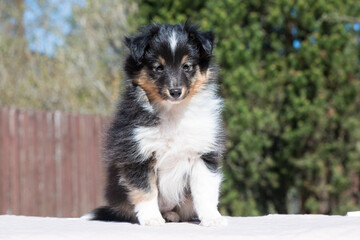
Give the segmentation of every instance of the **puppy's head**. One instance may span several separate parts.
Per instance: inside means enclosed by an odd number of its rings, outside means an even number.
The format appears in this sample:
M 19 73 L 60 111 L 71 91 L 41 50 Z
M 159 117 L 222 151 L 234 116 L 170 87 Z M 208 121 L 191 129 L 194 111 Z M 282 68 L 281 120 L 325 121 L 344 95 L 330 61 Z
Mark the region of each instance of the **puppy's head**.
M 214 34 L 210 31 L 206 32 L 198 31 L 198 26 L 187 23 L 184 25 L 162 25 L 154 24 L 143 28 L 141 32 L 136 36 L 124 39 L 131 53 L 127 60 L 125 67 L 126 72 L 136 86 L 140 86 L 146 93 L 151 102 L 160 102 L 179 103 L 188 97 L 196 93 L 207 82 L 207 78 L 206 74 L 211 60 L 214 41 Z

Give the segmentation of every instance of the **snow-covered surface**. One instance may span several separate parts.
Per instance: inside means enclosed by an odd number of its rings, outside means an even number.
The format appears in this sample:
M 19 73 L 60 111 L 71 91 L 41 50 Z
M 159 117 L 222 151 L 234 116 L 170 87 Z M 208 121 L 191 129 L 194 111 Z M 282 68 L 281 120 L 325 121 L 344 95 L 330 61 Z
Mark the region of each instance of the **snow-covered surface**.
M 158 240 L 165 239 L 169 240 L 178 239 L 192 239 L 197 240 L 204 239 L 208 240 L 215 239 L 239 239 L 243 240 L 252 239 L 274 239 L 279 240 L 310 239 L 308 240 L 338 239 L 345 240 L 349 239 L 360 240 L 360 217 L 338 216 L 310 215 L 271 215 L 259 217 L 227 217 L 230 224 L 226 227 L 208 228 L 199 226 L 198 223 L 168 223 L 160 227 L 144 227 L 136 224 L 92 221 L 76 218 L 50 218 L 0 215 L 0 239 L 3 240 L 27 239 L 34 240 L 42 239 L 47 240 L 67 239 L 88 240 L 94 239 L 98 240 L 115 239 L 154 239 Z
M 354 211 L 353 212 L 349 212 L 348 211 L 347 216 L 356 216 L 360 217 L 360 211 Z

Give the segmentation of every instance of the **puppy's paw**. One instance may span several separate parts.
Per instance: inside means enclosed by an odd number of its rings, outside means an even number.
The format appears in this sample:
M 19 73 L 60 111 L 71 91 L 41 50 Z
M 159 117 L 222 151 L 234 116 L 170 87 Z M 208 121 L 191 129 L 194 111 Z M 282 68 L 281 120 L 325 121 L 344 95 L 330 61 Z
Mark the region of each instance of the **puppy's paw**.
M 176 212 L 170 211 L 171 212 L 167 212 L 163 214 L 164 219 L 165 217 L 166 222 L 180 222 L 180 217 Z
M 135 212 L 137 212 L 137 218 L 140 224 L 140 225 L 147 226 L 157 226 L 164 225 L 165 221 L 162 216 L 160 212 L 158 207 L 157 198 L 154 198 L 148 201 L 139 202 L 139 203 L 135 205 Z
M 210 227 L 223 227 L 228 225 L 228 223 L 227 219 L 220 215 L 216 215 L 218 216 L 213 216 L 203 217 L 201 220 L 200 224 L 201 226 Z
M 138 218 L 140 225 L 147 226 L 160 226 L 165 224 L 165 219 L 164 219 L 160 216 L 156 216 L 158 217 L 140 217 Z

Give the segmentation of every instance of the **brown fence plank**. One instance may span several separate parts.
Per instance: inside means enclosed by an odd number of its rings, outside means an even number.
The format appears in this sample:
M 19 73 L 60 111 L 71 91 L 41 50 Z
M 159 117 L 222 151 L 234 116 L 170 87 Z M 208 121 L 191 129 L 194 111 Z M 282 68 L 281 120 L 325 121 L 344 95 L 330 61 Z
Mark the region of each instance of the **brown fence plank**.
M 21 180 L 20 178 L 21 186 L 21 210 L 24 215 L 31 215 L 30 210 L 28 210 L 32 207 L 29 205 L 31 196 L 30 194 L 31 192 L 32 185 L 29 179 L 28 178 L 29 173 L 30 175 L 29 156 L 29 147 L 31 140 L 28 136 L 29 134 L 29 115 L 28 111 L 22 111 L 22 127 L 23 133 L 22 131 L 21 147 L 22 145 L 21 153 L 21 157 L 20 162 L 21 166 L 20 170 L 21 174 Z
M 92 208 L 96 207 L 96 172 L 96 159 L 97 161 L 96 150 L 97 146 L 96 143 L 94 130 L 95 126 L 95 120 L 93 117 L 87 116 L 88 127 L 87 125 L 88 130 L 87 133 L 88 133 L 89 153 L 89 159 L 88 159 L 90 167 L 89 168 L 89 177 L 91 186 L 89 186 L 90 188 L 88 193 L 90 201 L 89 204 L 90 204 L 90 208 Z
M 33 145 L 33 158 L 31 163 L 32 167 L 32 173 L 33 177 L 29 176 L 31 178 L 33 178 L 33 185 L 32 198 L 34 199 L 32 203 L 33 203 L 33 215 L 37 216 L 41 216 L 41 198 L 38 196 L 41 196 L 41 166 L 40 168 L 41 160 L 41 147 L 39 140 L 39 125 L 40 127 L 39 119 L 39 115 L 38 111 L 34 111 L 33 114 L 34 114 L 32 119 L 33 121 L 32 125 L 33 127 L 32 137 Z
M 88 162 L 89 156 L 89 150 L 88 148 L 89 146 L 87 126 L 87 120 L 86 116 L 82 115 L 84 116 L 80 116 L 80 132 L 81 136 L 80 137 L 80 151 L 83 153 L 80 158 L 81 173 L 81 187 L 80 191 L 82 196 L 81 200 L 81 210 L 80 214 L 84 214 L 88 212 L 91 207 L 90 205 L 90 201 L 88 193 L 91 186 L 91 184 L 89 180 L 90 176 L 89 171 L 90 171 L 90 167 Z
M 9 147 L 9 151 L 10 173 L 10 177 L 9 181 L 10 183 L 9 187 L 10 195 L 11 203 L 10 201 L 11 214 L 19 214 L 20 210 L 20 187 L 19 176 L 20 178 L 19 169 L 19 165 L 18 142 L 18 112 L 15 108 L 11 108 L 9 112 L 9 123 L 8 127 L 9 133 L 9 139 L 8 139 L 11 143 Z
M 47 185 L 46 172 L 47 171 L 46 166 L 46 147 L 47 141 L 46 137 L 47 125 L 46 116 L 46 112 L 42 111 L 38 111 L 37 116 L 37 123 L 38 121 L 37 131 L 39 151 L 38 150 L 39 166 L 38 165 L 39 173 L 39 195 L 38 199 L 39 205 L 39 216 L 47 216 L 46 211 L 46 203 L 47 205 L 46 196 L 47 193 L 45 187 Z
M 0 188 L 1 186 L 0 193 L 0 200 L 1 214 L 5 214 L 9 213 L 10 207 L 9 184 L 10 173 L 9 158 L 8 160 L 9 152 L 9 145 L 10 143 L 8 139 L 9 137 L 8 125 L 9 119 L 9 112 L 8 108 L 3 108 L 1 111 L 1 134 L 2 136 L 0 146 L 1 144 L 1 154 L 0 171 L 1 177 Z
M 28 110 L 21 110 L 6 107 L 0 109 L 0 214 L 15 214 L 45 216 L 72 217 L 77 217 L 104 203 L 103 196 L 104 179 L 103 166 L 101 159 L 101 142 L 104 123 L 108 124 L 108 119 L 98 116 L 75 114 L 68 114 L 60 112 L 51 112 Z
M 19 148 L 19 165 L 20 163 L 19 170 L 20 174 L 19 178 L 20 186 L 20 209 L 21 213 L 25 215 L 25 211 L 27 200 L 26 202 L 25 196 L 26 198 L 26 192 L 25 194 L 26 189 L 25 182 L 26 184 L 25 175 L 28 172 L 25 165 L 26 163 L 27 155 L 26 146 L 27 138 L 26 140 L 27 132 L 27 114 L 24 110 L 20 110 L 19 112 L 18 119 L 18 126 Z
M 83 202 L 82 185 L 83 187 L 82 179 L 83 173 L 83 167 L 81 162 L 82 156 L 82 152 L 81 143 L 82 141 L 81 136 L 81 132 L 82 132 L 80 128 L 81 124 L 81 116 L 78 115 L 77 114 L 75 124 L 76 122 L 76 140 L 77 140 L 75 144 L 76 146 L 77 169 L 76 175 L 77 180 L 77 184 L 78 192 L 77 191 L 78 197 L 78 204 L 77 208 L 78 210 L 78 214 L 80 215 L 82 214 Z
M 45 178 L 47 182 L 45 188 L 46 200 L 45 209 L 45 214 L 48 216 L 57 216 L 56 211 L 56 202 L 57 204 L 56 197 L 57 197 L 56 190 L 56 173 L 55 150 L 55 141 L 54 118 L 54 113 L 47 112 L 46 115 L 47 128 L 46 139 L 46 162 L 45 166 L 46 166 Z
M 102 130 L 103 128 L 101 118 L 98 116 L 96 116 L 95 121 L 94 133 L 94 137 L 95 143 L 94 141 L 95 148 L 94 146 L 95 151 L 94 156 L 96 157 L 94 165 L 95 172 L 94 177 L 96 180 L 95 186 L 96 198 L 96 204 L 97 206 L 104 205 L 103 198 L 103 185 L 104 181 L 103 176 L 104 169 L 103 168 L 103 161 L 102 163 L 101 158 L 102 152 L 101 154 L 102 144 Z
M 85 203 L 86 205 L 86 188 L 85 190 L 86 182 L 86 166 L 84 163 L 84 154 L 82 154 L 86 152 L 86 150 L 84 147 L 84 140 L 85 142 L 84 135 L 84 123 L 83 116 L 79 116 L 77 121 L 78 127 L 78 135 L 77 137 L 79 142 L 78 143 L 78 155 L 79 167 L 78 171 L 79 185 L 79 213 L 82 214 L 84 213 L 84 208 L 86 208 Z
M 55 153 L 54 151 L 55 163 L 55 173 L 56 179 L 55 177 L 56 183 L 55 191 L 56 195 L 56 212 L 57 216 L 62 217 L 63 217 L 62 200 L 62 195 L 61 197 L 62 189 L 62 156 L 61 137 L 61 133 L 62 129 L 61 122 L 62 113 L 58 111 L 57 110 L 54 114 L 54 147 Z
M 71 217 L 72 207 L 72 197 L 70 193 L 72 192 L 72 187 L 71 160 L 69 150 L 70 145 L 69 144 L 70 140 L 69 125 L 69 114 L 63 114 L 61 118 L 62 131 L 61 132 L 61 137 L 62 153 L 61 157 L 62 165 L 61 163 L 62 169 L 62 173 L 61 177 L 62 181 L 62 190 L 61 194 L 62 202 L 62 206 L 63 216 L 67 217 Z
M 80 203 L 79 192 L 79 176 L 78 171 L 79 173 L 78 148 L 78 142 L 79 142 L 77 138 L 78 134 L 78 125 L 77 121 L 78 117 L 75 115 L 71 115 L 70 118 L 70 147 L 69 147 L 71 162 L 71 168 L 72 186 L 72 190 L 70 194 L 72 195 L 72 217 L 78 216 L 80 215 L 79 208 Z
M 26 215 L 34 216 L 38 214 L 37 209 L 36 199 L 37 189 L 37 179 L 38 177 L 36 173 L 36 145 L 37 145 L 35 132 L 36 128 L 36 116 L 34 110 L 28 110 L 28 126 L 27 143 L 28 157 L 26 165 L 27 167 L 27 174 L 24 175 L 26 184 L 26 190 L 27 196 L 25 197 L 27 204 Z

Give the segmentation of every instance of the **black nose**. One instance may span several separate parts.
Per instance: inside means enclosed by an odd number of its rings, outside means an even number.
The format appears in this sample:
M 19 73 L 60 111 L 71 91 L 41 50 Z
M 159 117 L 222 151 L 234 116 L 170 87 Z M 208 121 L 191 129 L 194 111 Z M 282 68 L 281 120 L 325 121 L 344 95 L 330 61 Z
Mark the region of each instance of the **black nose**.
M 182 90 L 181 88 L 172 88 L 174 89 L 170 89 L 169 92 L 171 97 L 175 99 L 179 98 L 181 96 Z

